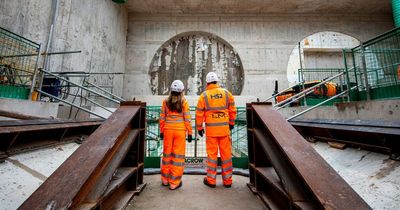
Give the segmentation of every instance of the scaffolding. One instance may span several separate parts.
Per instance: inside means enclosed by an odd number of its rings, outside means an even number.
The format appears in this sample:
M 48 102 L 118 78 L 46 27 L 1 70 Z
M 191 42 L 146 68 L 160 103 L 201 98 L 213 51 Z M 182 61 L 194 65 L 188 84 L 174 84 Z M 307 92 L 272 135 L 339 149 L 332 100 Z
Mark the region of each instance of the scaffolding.
M 0 27 L 0 97 L 28 99 L 33 86 L 34 85 L 35 75 L 37 71 L 40 48 L 40 44 L 34 42 Z

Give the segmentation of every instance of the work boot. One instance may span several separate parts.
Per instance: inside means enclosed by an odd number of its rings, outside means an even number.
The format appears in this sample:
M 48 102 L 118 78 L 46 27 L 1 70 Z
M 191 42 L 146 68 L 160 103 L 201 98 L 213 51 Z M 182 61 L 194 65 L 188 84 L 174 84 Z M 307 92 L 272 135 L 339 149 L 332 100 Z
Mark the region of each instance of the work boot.
M 169 183 L 167 182 L 162 181 L 162 186 L 169 186 Z
M 169 189 L 171 190 L 175 190 L 181 187 L 182 187 L 183 183 L 182 185 L 182 180 L 177 187 L 173 188 L 171 188 L 171 185 Z
M 211 184 L 208 182 L 206 177 L 204 177 L 203 182 L 204 184 L 211 188 L 215 188 L 217 186 L 212 184 Z
M 231 188 L 232 184 L 229 184 L 225 185 L 224 183 L 224 187 L 227 188 Z

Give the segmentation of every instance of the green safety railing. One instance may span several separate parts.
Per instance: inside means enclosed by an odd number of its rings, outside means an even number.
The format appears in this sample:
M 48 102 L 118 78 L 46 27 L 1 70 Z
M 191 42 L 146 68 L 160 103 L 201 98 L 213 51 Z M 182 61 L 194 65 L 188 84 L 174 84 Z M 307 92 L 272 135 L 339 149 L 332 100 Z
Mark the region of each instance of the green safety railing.
M 325 80 L 328 78 L 338 74 L 342 72 L 344 72 L 344 68 L 309 68 L 305 69 L 299 69 L 298 72 L 298 77 L 299 81 L 318 81 Z M 331 81 L 340 85 L 345 83 L 341 77 L 340 77 L 333 80 Z
M 345 61 L 346 67 L 353 67 L 356 81 L 359 86 L 357 100 L 375 99 L 400 98 L 400 28 L 396 28 L 375 38 L 361 44 L 361 45 L 351 49 L 352 58 L 352 62 L 346 63 Z
M 33 76 L 37 68 L 40 46 L 40 45 L 5 29 L 0 27 L 0 97 L 14 98 L 27 99 L 33 82 Z
M 400 98 L 400 28 L 394 29 L 363 43 L 356 47 L 348 50 L 344 49 L 343 52 L 344 69 L 338 68 L 326 68 L 304 69 L 298 69 L 298 80 L 305 83 L 314 81 L 323 80 L 344 71 L 344 75 L 332 81 L 337 85 L 337 94 L 353 87 L 358 86 L 356 90 L 351 90 L 349 94 L 344 97 L 335 99 L 324 105 L 331 105 L 336 102 L 341 102 L 345 100 L 350 101 L 355 101 L 366 100 Z M 317 104 L 324 100 L 328 99 L 328 97 L 317 98 L 308 96 L 301 102 L 304 106 L 304 101 L 309 105 Z M 299 85 L 299 90 L 306 87 Z
M 163 142 L 159 137 L 160 132 L 159 129 L 159 118 L 161 110 L 161 106 L 146 106 L 146 113 L 147 120 L 146 131 L 146 146 L 145 167 L 150 168 L 156 168 L 160 166 L 160 158 L 162 154 Z M 243 168 L 247 168 L 248 164 L 247 134 L 246 111 L 245 107 L 237 107 L 237 117 L 235 123 L 235 128 L 231 131 L 232 145 L 232 154 L 234 167 Z M 194 139 L 196 140 L 186 144 L 186 157 L 200 158 L 207 157 L 205 142 L 205 138 L 198 135 L 195 125 L 195 107 L 190 107 L 190 111 L 192 119 L 192 124 Z

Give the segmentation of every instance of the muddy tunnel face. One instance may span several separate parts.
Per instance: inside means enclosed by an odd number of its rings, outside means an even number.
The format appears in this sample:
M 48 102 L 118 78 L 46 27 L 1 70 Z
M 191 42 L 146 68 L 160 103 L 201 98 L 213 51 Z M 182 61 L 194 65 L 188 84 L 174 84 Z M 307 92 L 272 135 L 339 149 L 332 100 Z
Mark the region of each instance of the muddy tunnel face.
M 199 95 L 206 89 L 206 83 L 205 79 L 208 72 L 216 72 L 220 80 L 219 84 L 230 91 L 235 95 L 240 95 L 243 86 L 244 76 L 243 67 L 239 56 L 235 51 L 232 46 L 222 39 L 211 34 L 199 32 L 195 33 L 187 33 L 176 36 L 165 43 L 158 49 L 154 56 L 150 65 L 149 76 L 150 74 L 150 85 L 153 95 L 165 95 L 169 94 L 171 82 L 178 79 L 184 83 L 186 95 Z

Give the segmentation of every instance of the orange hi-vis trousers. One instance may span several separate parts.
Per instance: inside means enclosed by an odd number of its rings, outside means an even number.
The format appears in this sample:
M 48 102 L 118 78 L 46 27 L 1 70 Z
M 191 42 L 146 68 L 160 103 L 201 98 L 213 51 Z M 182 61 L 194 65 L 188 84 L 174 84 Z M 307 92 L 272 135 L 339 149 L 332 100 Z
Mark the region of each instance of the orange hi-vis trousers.
M 221 176 L 222 174 L 223 185 L 232 185 L 232 174 L 233 168 L 231 156 L 231 143 L 230 136 L 214 137 L 207 136 L 206 143 L 206 148 L 208 157 L 207 162 L 207 179 L 208 183 L 215 185 L 216 183 L 217 167 L 217 163 L 218 148 L 219 148 L 222 165 L 221 167 L 222 171 Z
M 161 179 L 163 183 L 169 183 L 171 188 L 175 188 L 180 184 L 184 169 L 185 158 L 186 136 L 186 130 L 179 130 L 165 129 L 164 134 L 163 153 L 161 169 Z

